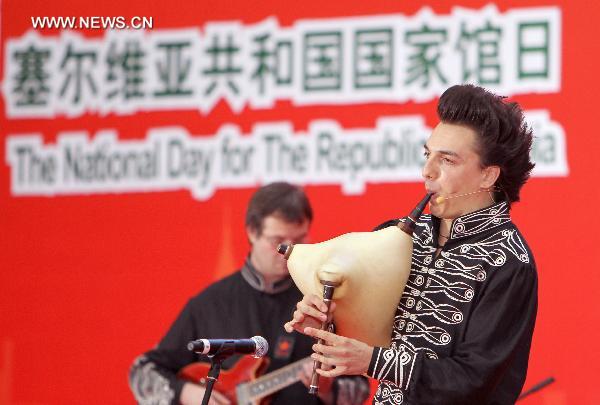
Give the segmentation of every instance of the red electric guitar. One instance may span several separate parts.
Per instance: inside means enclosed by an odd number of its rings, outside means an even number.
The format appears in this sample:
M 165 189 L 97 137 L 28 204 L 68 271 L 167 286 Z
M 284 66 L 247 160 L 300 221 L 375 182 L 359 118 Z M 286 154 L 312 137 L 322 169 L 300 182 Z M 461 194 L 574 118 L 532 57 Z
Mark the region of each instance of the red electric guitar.
M 269 365 L 269 360 L 265 358 L 256 359 L 249 356 L 244 356 L 230 369 L 221 371 L 214 388 L 234 403 L 241 405 L 262 405 L 268 403 L 268 397 L 278 391 L 300 380 L 298 376 L 303 364 L 313 360 L 308 357 L 261 376 Z M 184 367 L 179 373 L 179 377 L 198 384 L 205 385 L 208 372 L 211 366 L 207 363 L 197 362 Z

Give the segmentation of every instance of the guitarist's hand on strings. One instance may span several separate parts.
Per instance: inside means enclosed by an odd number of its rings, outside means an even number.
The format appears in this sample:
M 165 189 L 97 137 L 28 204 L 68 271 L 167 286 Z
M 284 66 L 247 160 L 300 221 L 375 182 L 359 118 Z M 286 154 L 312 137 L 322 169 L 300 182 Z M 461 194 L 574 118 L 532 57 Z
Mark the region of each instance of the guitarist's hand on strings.
M 205 388 L 200 385 L 188 382 L 184 384 L 180 397 L 180 401 L 182 405 L 201 405 L 205 392 Z M 215 389 L 212 389 L 209 405 L 230 405 L 231 401 L 226 397 Z

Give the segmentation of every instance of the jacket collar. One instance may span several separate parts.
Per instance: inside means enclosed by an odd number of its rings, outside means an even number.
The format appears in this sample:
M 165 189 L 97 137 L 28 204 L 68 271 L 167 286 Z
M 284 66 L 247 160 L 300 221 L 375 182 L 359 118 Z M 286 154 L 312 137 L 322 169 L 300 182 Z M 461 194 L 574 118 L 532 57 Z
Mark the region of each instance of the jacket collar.
M 244 264 L 240 271 L 244 279 L 256 290 L 270 294 L 275 294 L 287 290 L 293 283 L 292 279 L 289 275 L 285 278 L 274 283 L 267 283 L 262 274 L 253 267 L 250 259 L 250 255 L 248 255 Z
M 448 241 L 456 240 L 476 235 L 497 227 L 506 223 L 510 222 L 509 207 L 506 200 L 487 207 L 464 215 L 454 219 L 452 223 Z M 438 235 L 439 231 L 440 219 L 432 215 L 432 220 L 434 231 L 433 235 Z

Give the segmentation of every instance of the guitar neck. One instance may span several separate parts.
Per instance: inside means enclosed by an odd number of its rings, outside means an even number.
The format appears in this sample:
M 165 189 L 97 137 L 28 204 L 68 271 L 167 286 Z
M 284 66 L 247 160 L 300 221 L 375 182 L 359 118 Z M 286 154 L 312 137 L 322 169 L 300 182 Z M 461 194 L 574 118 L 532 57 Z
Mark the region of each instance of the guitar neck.
M 267 374 L 247 383 L 242 384 L 252 400 L 256 400 L 272 394 L 300 380 L 299 373 L 305 363 L 312 362 L 312 358 L 304 358 Z

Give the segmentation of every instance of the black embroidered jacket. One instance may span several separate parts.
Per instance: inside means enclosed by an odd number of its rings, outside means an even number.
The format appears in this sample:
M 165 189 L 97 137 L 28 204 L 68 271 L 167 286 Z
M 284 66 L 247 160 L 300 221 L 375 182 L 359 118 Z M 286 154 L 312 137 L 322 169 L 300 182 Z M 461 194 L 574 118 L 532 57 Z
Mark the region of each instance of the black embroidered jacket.
M 537 272 L 533 257 L 521 234 L 511 221 L 507 203 L 503 202 L 458 218 L 453 221 L 448 241 L 436 257 L 437 239 L 440 220 L 429 215 L 422 215 L 413 236 L 414 245 L 411 273 L 396 312 L 391 348 L 375 348 L 367 374 L 380 381 L 373 404 L 513 404 L 520 392 L 525 379 L 529 352 L 537 308 Z

